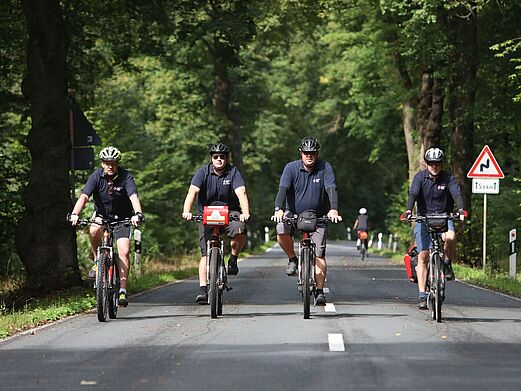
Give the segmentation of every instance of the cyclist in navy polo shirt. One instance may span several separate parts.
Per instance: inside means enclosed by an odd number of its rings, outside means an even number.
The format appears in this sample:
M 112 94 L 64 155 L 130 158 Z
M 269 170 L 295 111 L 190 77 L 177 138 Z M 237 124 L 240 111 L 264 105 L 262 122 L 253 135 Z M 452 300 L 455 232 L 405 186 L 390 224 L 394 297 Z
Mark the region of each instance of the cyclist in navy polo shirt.
M 279 189 L 275 202 L 275 212 L 273 218 L 277 223 L 277 240 L 289 259 L 286 272 L 289 276 L 297 274 L 297 258 L 294 250 L 293 227 L 282 222 L 284 215 L 293 214 L 299 214 L 307 210 L 315 210 L 318 216 L 327 215 L 334 223 L 343 220 L 338 213 L 338 199 L 335 176 L 331 165 L 326 161 L 318 159 L 320 145 L 316 139 L 306 136 L 301 142 L 299 147 L 300 159 L 289 163 L 285 166 L 280 180 Z M 327 265 L 325 257 L 326 248 L 327 230 L 325 226 L 319 226 L 315 232 L 311 234 L 311 239 L 316 245 L 316 257 L 317 265 L 316 278 L 317 288 L 315 300 L 315 305 L 326 305 L 326 299 L 323 291 L 327 270 Z
M 111 220 L 122 220 L 126 218 L 131 218 L 132 224 L 136 227 L 144 218 L 135 182 L 130 172 L 118 166 L 122 155 L 117 148 L 109 146 L 101 150 L 99 157 L 102 162 L 102 168 L 95 170 L 88 180 L 70 215 L 71 224 L 76 226 L 81 211 L 92 194 L 95 208 L 95 218 L 99 216 Z M 120 290 L 118 300 L 120 306 L 126 307 L 128 303 L 126 291 L 130 264 L 129 258 L 130 248 L 131 228 L 123 225 L 117 225 L 114 230 L 114 236 L 118 249 L 120 277 Z M 97 248 L 102 244 L 102 230 L 100 226 L 92 224 L 89 229 L 89 238 L 95 260 Z M 88 275 L 95 278 L 95 272 Z
M 428 168 L 416 174 L 410 187 L 406 210 L 404 216 L 409 217 L 412 213 L 412 208 L 416 202 L 417 208 L 417 214 L 423 217 L 427 214 L 446 213 L 452 213 L 455 202 L 460 212 L 460 218 L 463 219 L 466 214 L 463 203 L 460 187 L 455 178 L 452 174 L 442 169 L 442 164 L 444 160 L 444 152 L 438 148 L 430 148 L 425 152 L 424 159 Z M 431 242 L 426 223 L 415 224 L 414 233 L 418 252 L 419 251 L 417 271 L 419 294 L 418 308 L 427 310 L 427 295 L 426 290 L 427 266 Z M 456 258 L 456 239 L 454 221 L 448 220 L 448 231 L 443 234 L 445 245 L 444 253 L 447 258 L 444 262 L 444 272 L 448 281 L 454 279 L 454 274 L 451 263 Z
M 244 180 L 238 169 L 228 163 L 229 147 L 222 143 L 216 143 L 210 147 L 209 151 L 212 161 L 198 170 L 193 177 L 184 203 L 182 217 L 189 221 L 192 217 L 191 208 L 197 196 L 197 210 L 202 215 L 204 206 L 212 206 L 227 205 L 232 214 L 234 213 L 239 216 L 239 221 L 231 220 L 225 230 L 226 234 L 231 240 L 231 254 L 228 263 L 228 274 L 237 275 L 239 270 L 237 263 L 238 256 L 246 241 L 246 221 L 250 218 L 249 205 Z M 208 304 L 206 273 L 206 243 L 210 238 L 212 230 L 210 226 L 205 228 L 201 223 L 199 229 L 200 246 L 202 255 L 199 265 L 200 292 L 195 299 L 198 304 Z

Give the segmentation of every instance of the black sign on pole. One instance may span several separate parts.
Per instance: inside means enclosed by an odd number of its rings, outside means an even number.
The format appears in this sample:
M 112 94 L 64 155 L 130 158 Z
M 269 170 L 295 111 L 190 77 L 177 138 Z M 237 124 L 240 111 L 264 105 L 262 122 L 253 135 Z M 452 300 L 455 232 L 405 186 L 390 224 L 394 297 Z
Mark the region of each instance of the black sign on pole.
M 94 168 L 94 152 L 92 147 L 85 147 L 83 148 L 74 148 L 74 161 L 73 170 L 90 170 Z
M 95 145 L 101 145 L 101 141 L 99 137 L 91 124 L 86 117 L 77 103 L 73 99 L 72 106 L 73 124 L 74 132 L 73 143 L 74 147 L 85 147 Z

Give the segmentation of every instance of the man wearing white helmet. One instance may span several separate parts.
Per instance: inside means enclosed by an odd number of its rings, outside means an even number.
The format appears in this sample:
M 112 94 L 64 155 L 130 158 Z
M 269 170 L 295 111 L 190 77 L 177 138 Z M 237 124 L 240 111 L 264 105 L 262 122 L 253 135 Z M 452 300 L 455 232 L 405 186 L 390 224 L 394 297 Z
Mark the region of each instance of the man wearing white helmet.
M 464 207 L 460 187 L 455 178 L 450 172 L 441 169 L 444 158 L 444 152 L 438 148 L 430 148 L 425 152 L 424 159 L 428 168 L 416 174 L 411 185 L 406 210 L 403 215 L 408 218 L 412 213 L 413 205 L 417 203 L 417 215 L 426 216 L 426 214 L 451 213 L 456 203 L 462 219 L 466 214 Z M 427 310 L 427 296 L 426 290 L 427 267 L 431 242 L 427 227 L 425 223 L 415 225 L 414 232 L 417 249 L 419 253 L 417 270 L 419 294 L 418 308 Z M 454 222 L 449 219 L 448 224 L 448 231 L 443 234 L 445 245 L 444 255 L 448 258 L 444 259 L 444 272 L 447 280 L 454 279 L 454 273 L 450 262 L 455 259 L 456 236 Z
M 359 209 L 359 215 L 356 219 L 354 224 L 353 229 L 357 231 L 357 249 L 359 250 L 363 239 L 363 244 L 366 250 L 366 256 L 368 256 L 367 249 L 368 251 L 368 233 L 371 227 L 370 221 L 367 215 L 367 209 L 363 207 Z
M 102 167 L 94 171 L 89 178 L 70 215 L 71 225 L 77 225 L 81 211 L 92 194 L 95 208 L 95 216 L 116 221 L 131 218 L 132 224 L 136 227 L 144 218 L 134 179 L 130 173 L 118 165 L 122 155 L 117 148 L 110 146 L 101 150 L 99 157 L 102 162 Z M 131 228 L 123 225 L 117 225 L 114 230 L 114 236 L 118 249 L 120 277 L 120 290 L 118 301 L 120 306 L 127 306 L 128 302 L 126 290 L 128 281 Z M 102 230 L 100 226 L 92 224 L 89 229 L 89 238 L 95 260 L 97 248 L 102 242 Z M 90 278 L 94 276 L 89 273 Z

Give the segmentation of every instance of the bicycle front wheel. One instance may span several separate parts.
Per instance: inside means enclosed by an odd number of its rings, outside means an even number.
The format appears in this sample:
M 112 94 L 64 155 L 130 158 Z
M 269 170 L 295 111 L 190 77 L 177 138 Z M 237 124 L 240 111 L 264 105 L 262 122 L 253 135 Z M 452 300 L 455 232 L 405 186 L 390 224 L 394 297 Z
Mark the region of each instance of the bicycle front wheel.
M 304 310 L 304 319 L 310 319 L 310 311 L 311 289 L 311 275 L 310 277 L 311 269 L 311 251 L 309 247 L 304 247 L 301 254 L 302 260 L 302 295 Z
M 209 266 L 210 270 L 209 275 L 209 291 L 208 291 L 211 313 L 211 318 L 217 318 L 218 314 L 218 274 L 221 255 L 219 249 L 215 248 L 211 248 L 209 256 Z
M 109 318 L 114 320 L 117 316 L 118 308 L 118 294 L 120 286 L 119 275 L 118 271 L 117 264 L 113 263 L 111 266 L 112 270 L 111 287 L 109 291 L 109 296 L 108 300 L 109 304 L 108 309 Z
M 107 318 L 108 310 L 108 286 L 107 255 L 103 251 L 97 261 L 98 271 L 97 269 L 96 288 L 97 317 L 100 322 L 105 322 Z
M 441 310 L 442 304 L 442 285 L 441 270 L 442 266 L 439 254 L 434 254 L 435 276 L 435 295 L 434 301 L 435 299 L 434 307 L 435 315 L 435 319 L 439 324 L 442 320 Z

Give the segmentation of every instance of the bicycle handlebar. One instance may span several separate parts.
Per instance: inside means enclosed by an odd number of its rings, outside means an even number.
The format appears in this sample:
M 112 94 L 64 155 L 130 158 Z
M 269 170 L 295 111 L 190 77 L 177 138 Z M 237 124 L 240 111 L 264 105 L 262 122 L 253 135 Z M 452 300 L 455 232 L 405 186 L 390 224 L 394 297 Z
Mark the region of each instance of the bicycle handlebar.
M 202 223 L 203 221 L 203 215 L 193 215 L 189 220 L 189 221 L 193 221 L 198 223 Z M 229 220 L 234 221 L 240 221 L 240 216 L 236 215 L 235 213 L 233 214 L 230 213 L 229 216 Z
M 296 214 L 292 216 L 285 216 L 282 218 L 282 222 L 284 223 L 291 224 L 297 224 L 299 215 L 297 214 Z M 317 217 L 317 223 L 326 223 L 334 221 L 332 220 L 326 215 L 325 215 L 321 217 Z
M 426 216 L 413 215 L 407 216 L 403 215 L 400 215 L 400 220 L 403 222 L 416 222 L 420 223 L 425 222 L 429 218 L 446 218 L 450 220 L 460 219 L 459 218 L 462 214 L 458 212 L 454 212 L 456 213 L 448 213 L 430 214 Z
M 104 226 L 112 228 L 118 225 L 130 226 L 132 225 L 131 218 L 126 218 L 122 220 L 115 220 L 105 219 L 101 217 L 97 217 L 93 220 L 85 219 L 78 219 L 77 225 L 81 227 L 86 227 L 91 224 L 94 224 L 100 226 Z M 66 221 L 70 222 L 71 215 L 67 213 Z

